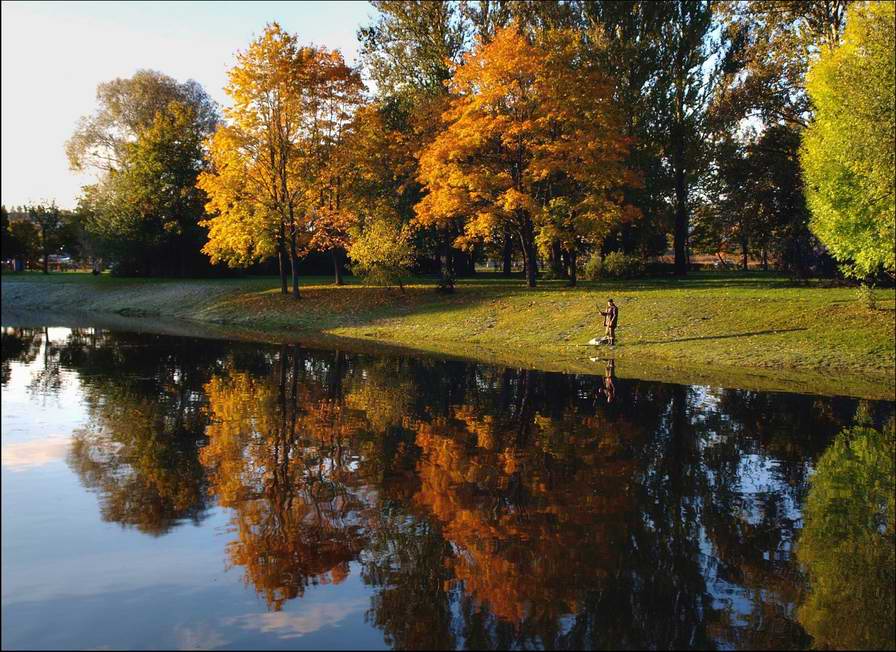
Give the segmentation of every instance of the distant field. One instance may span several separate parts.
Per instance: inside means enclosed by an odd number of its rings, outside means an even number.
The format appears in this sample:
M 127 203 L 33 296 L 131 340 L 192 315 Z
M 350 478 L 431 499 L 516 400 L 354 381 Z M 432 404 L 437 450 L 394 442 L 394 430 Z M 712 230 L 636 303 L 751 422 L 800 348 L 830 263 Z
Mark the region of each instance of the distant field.
M 620 307 L 619 344 L 613 352 L 619 374 L 736 386 L 789 389 L 893 398 L 896 361 L 894 326 L 896 291 L 877 290 L 878 309 L 870 310 L 856 303 L 855 289 L 792 285 L 787 278 L 759 272 L 702 272 L 683 279 L 649 279 L 609 282 L 585 282 L 572 290 L 559 281 L 541 281 L 539 289 L 527 290 L 520 279 L 486 275 L 459 281 L 454 295 L 436 294 L 431 279 L 413 281 L 405 289 L 365 287 L 352 279 L 343 287 L 333 287 L 331 277 L 303 278 L 301 301 L 280 295 L 277 278 L 261 277 L 210 280 L 125 279 L 76 273 L 3 275 L 2 307 L 45 312 L 72 310 L 176 318 L 289 335 L 311 332 L 385 342 L 422 350 L 478 358 L 513 365 L 595 373 L 601 370 L 590 358 L 609 353 L 583 345 L 602 330 L 598 309 L 611 295 Z

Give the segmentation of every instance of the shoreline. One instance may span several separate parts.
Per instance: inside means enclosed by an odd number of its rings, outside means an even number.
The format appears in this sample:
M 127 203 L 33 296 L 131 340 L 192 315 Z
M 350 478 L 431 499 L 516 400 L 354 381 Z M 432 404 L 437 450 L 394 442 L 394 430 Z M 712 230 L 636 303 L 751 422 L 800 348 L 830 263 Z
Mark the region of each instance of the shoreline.
M 60 326 L 79 325 L 216 338 L 295 343 L 348 350 L 445 357 L 552 372 L 604 374 L 606 359 L 614 358 L 617 377 L 757 390 L 842 395 L 893 401 L 896 391 L 892 300 L 887 296 L 862 329 L 853 329 L 842 358 L 817 346 L 814 359 L 800 338 L 809 330 L 814 346 L 825 333 L 810 333 L 819 326 L 808 322 L 798 329 L 786 322 L 776 329 L 750 329 L 750 323 L 725 324 L 726 333 L 707 333 L 713 318 L 692 319 L 672 332 L 667 343 L 649 333 L 650 319 L 637 323 L 636 302 L 649 299 L 672 306 L 703 304 L 717 294 L 738 293 L 737 301 L 774 303 L 776 294 L 789 291 L 762 284 L 739 291 L 723 285 L 709 290 L 699 287 L 700 277 L 678 285 L 647 281 L 639 284 L 603 283 L 569 290 L 558 283 L 530 291 L 511 282 L 485 279 L 461 284 L 454 295 L 437 295 L 430 286 L 410 286 L 407 291 L 351 285 L 336 287 L 321 279 L 309 279 L 299 303 L 278 294 L 275 279 L 261 277 L 212 280 L 120 279 L 71 274 L 2 276 L 3 326 L 50 322 Z M 613 352 L 583 345 L 593 334 L 596 322 L 581 319 L 593 310 L 594 298 L 611 292 L 620 298 L 622 325 L 619 344 Z M 851 310 L 849 289 L 809 289 L 821 295 L 839 311 Z M 538 322 L 529 329 L 499 328 L 502 317 L 516 323 L 527 323 L 527 312 Z M 779 364 L 762 352 L 773 341 Z M 798 297 L 777 297 L 778 309 Z M 829 348 L 844 348 L 843 340 L 834 340 Z M 567 311 L 557 311 L 557 304 L 565 302 Z M 636 326 L 642 326 L 643 333 L 638 340 Z M 780 343 L 794 342 L 790 349 Z

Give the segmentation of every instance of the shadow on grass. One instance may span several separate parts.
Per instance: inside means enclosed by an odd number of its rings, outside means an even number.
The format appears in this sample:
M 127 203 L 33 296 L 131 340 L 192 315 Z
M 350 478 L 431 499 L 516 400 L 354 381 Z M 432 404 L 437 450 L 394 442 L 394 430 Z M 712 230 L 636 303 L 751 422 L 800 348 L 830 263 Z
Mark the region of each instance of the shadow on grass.
M 664 344 L 680 342 L 709 340 L 726 339 L 786 333 L 791 332 L 805 331 L 809 329 L 806 328 L 793 328 L 789 329 L 783 329 L 759 331 L 721 335 L 705 336 L 659 340 L 639 341 L 628 344 L 628 346 L 632 346 L 650 344 Z

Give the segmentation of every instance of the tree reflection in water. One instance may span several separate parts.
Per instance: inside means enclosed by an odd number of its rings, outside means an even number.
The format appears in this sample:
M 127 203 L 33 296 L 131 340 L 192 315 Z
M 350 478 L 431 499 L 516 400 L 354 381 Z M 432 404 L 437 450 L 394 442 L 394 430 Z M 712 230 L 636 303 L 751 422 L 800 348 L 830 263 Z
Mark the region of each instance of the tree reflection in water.
M 234 535 L 227 556 L 274 611 L 304 594 L 310 585 L 341 582 L 354 567 L 373 592 L 368 617 L 394 648 L 792 647 L 890 644 L 878 635 L 893 613 L 893 440 L 855 430 L 833 438 L 857 418 L 879 428 L 893 412 L 892 403 L 680 386 L 615 378 L 608 402 L 602 368 L 593 376 L 553 374 L 448 361 L 120 334 L 73 331 L 66 341 L 41 350 L 40 331 L 3 331 L 4 380 L 10 359 L 46 359 L 43 370 L 51 377 L 59 367 L 78 370 L 92 421 L 71 447 L 70 463 L 86 485 L 98 492 L 103 518 L 159 535 L 187 519 L 200 521 L 213 499 L 230 511 Z M 825 626 L 836 613 L 849 613 L 850 626 L 833 631 Z M 845 507 L 836 501 L 842 486 L 862 488 Z M 889 472 L 870 465 L 890 456 Z M 878 594 L 877 608 L 863 608 Z
M 797 549 L 798 557 L 808 570 L 811 589 L 798 613 L 800 621 L 819 647 L 835 649 L 896 649 L 894 590 L 896 583 L 896 508 L 894 502 L 896 443 L 896 427 L 892 419 L 881 431 L 864 425 L 842 431 L 819 461 L 805 508 L 805 524 Z

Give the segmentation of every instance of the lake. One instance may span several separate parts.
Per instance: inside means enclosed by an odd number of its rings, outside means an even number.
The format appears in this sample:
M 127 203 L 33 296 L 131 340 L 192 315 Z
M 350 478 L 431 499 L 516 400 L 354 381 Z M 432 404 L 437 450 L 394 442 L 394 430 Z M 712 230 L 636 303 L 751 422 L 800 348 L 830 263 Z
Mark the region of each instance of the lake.
M 890 646 L 894 645 L 893 402 L 669 384 L 617 378 L 613 361 L 596 359 L 594 375 L 569 375 L 391 353 L 380 354 L 95 329 L 3 327 L 2 341 L 2 648 L 701 648 L 726 649 Z

